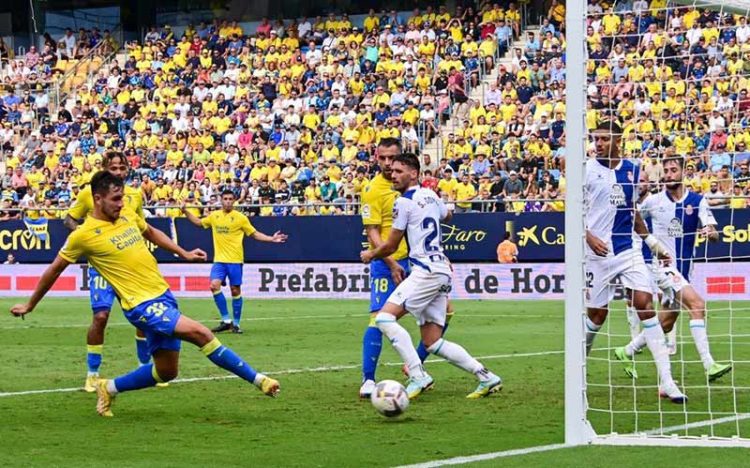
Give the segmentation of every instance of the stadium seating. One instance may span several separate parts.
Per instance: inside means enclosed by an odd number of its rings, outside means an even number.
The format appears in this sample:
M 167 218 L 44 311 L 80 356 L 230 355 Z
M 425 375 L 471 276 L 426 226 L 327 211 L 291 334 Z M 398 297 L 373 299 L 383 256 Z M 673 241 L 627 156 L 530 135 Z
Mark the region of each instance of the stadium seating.
M 242 204 L 270 204 L 246 210 L 252 215 L 356 214 L 359 195 L 375 172 L 374 147 L 385 136 L 401 137 L 405 148 L 418 152 L 429 174 L 424 181 L 463 209 L 485 211 L 562 211 L 565 188 L 565 38 L 559 19 L 565 7 L 556 2 L 540 26 L 522 30 L 519 9 L 507 1 L 449 12 L 443 7 L 401 15 L 371 11 L 360 26 L 344 15 L 260 25 L 252 32 L 226 20 L 189 27 L 177 35 L 169 25 L 149 31 L 141 42 L 127 44 L 114 61 L 92 60 L 62 83 L 70 93 L 64 108 L 52 110 L 49 120 L 35 124 L 28 109 L 45 116 L 32 95 L 5 90 L 4 139 L 6 176 L 1 190 L 9 205 L 29 209 L 46 205 L 65 208 L 97 169 L 104 151 L 123 150 L 133 167 L 129 183 L 141 188 L 152 216 L 179 215 L 178 210 L 156 209 L 184 202 L 211 207 L 225 187 L 236 192 Z M 618 118 L 625 128 L 624 151 L 646 154 L 646 168 L 656 182 L 662 156 L 675 151 L 691 160 L 690 187 L 714 194 L 716 206 L 745 206 L 749 188 L 747 172 L 750 120 L 745 58 L 750 50 L 745 23 L 726 18 L 719 28 L 691 9 L 674 9 L 667 29 L 646 10 L 640 18 L 599 1 L 589 11 L 590 75 L 604 85 L 601 95 L 590 93 L 586 120 L 590 129 L 604 118 Z M 75 65 L 75 53 L 70 59 L 56 59 L 53 70 L 67 70 Z M 37 215 L 64 217 L 64 209 Z

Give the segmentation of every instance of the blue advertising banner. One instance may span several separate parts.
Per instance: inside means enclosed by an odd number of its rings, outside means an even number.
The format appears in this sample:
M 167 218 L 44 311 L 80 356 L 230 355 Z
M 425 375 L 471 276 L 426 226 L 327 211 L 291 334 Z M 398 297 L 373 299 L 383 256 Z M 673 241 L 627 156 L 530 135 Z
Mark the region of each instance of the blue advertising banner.
M 443 225 L 443 246 L 450 259 L 455 262 L 496 262 L 496 250 L 506 231 L 512 232 L 519 248 L 519 261 L 524 262 L 560 262 L 564 260 L 564 213 L 470 213 L 455 215 L 452 221 Z M 259 230 L 270 235 L 279 230 L 290 236 L 286 244 L 273 244 L 256 242 L 249 238 L 245 239 L 245 261 L 251 263 L 338 262 L 357 262 L 360 250 L 366 246 L 366 240 L 360 216 L 312 216 L 307 217 L 274 217 L 252 218 L 251 222 Z M 59 220 L 50 220 L 47 226 L 47 236 L 39 236 L 31 232 L 22 220 L 0 222 L 0 251 L 5 254 L 12 252 L 20 263 L 50 263 L 63 244 L 69 232 Z M 719 225 L 720 241 L 715 243 L 699 242 L 695 257 L 713 260 L 750 260 L 750 209 L 742 210 L 714 210 Z M 212 231 L 193 226 L 185 219 L 150 218 L 147 222 L 169 235 L 187 249 L 202 248 L 213 258 Z M 158 261 L 167 263 L 180 261 L 171 254 L 151 245 Z M 0 253 L 0 262 L 6 258 Z

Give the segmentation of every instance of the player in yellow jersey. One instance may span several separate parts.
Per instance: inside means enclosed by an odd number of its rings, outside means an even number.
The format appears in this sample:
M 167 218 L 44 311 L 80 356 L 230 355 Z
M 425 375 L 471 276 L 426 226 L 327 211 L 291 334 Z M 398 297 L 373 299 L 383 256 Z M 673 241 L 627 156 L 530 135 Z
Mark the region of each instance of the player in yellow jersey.
M 206 260 L 206 253 L 199 249 L 188 252 L 175 243 L 164 233 L 148 225 L 144 219 L 125 206 L 124 184 L 122 179 L 107 171 L 100 171 L 92 178 L 91 187 L 94 203 L 93 213 L 71 234 L 53 262 L 45 271 L 27 303 L 14 305 L 9 311 L 17 317 L 31 313 L 67 267 L 84 256 L 112 286 L 120 300 L 124 315 L 132 325 L 144 332 L 154 362 L 111 380 L 101 379 L 97 381 L 97 412 L 102 416 L 112 417 L 111 405 L 118 393 L 152 387 L 158 382 L 172 380 L 177 376 L 181 341 L 187 341 L 197 346 L 215 364 L 254 384 L 265 394 L 273 397 L 279 393 L 279 382 L 257 372 L 232 350 L 222 345 L 207 327 L 179 312 L 178 306 L 158 268 L 156 260 L 146 245 L 145 239 L 188 261 Z
M 93 314 L 92 321 L 87 334 L 87 376 L 85 381 L 84 390 L 88 392 L 96 392 L 95 386 L 102 360 L 105 329 L 115 297 L 114 289 L 107 282 L 91 265 L 88 270 L 88 283 L 90 294 L 90 301 Z M 64 220 L 64 225 L 74 231 L 94 210 L 94 202 L 90 185 L 87 185 L 79 194 Z M 129 172 L 128 161 L 121 152 L 108 152 L 104 158 L 104 169 L 121 179 L 125 178 Z M 124 205 L 143 218 L 143 199 L 140 190 L 126 186 L 124 193 Z M 143 365 L 150 363 L 150 356 L 143 333 L 136 329 L 136 349 L 139 362 Z
M 360 390 L 360 398 L 369 398 L 375 387 L 375 373 L 382 346 L 382 334 L 374 322 L 375 317 L 398 284 L 407 276 L 408 266 L 406 243 L 402 242 L 394 254 L 381 260 L 373 261 L 370 267 L 370 286 L 371 290 L 370 311 L 370 321 L 363 338 L 362 364 L 363 380 Z M 361 213 L 370 248 L 374 249 L 380 246 L 389 236 L 393 218 L 393 206 L 398 194 L 392 187 L 391 174 L 391 165 L 393 158 L 401 153 L 401 140 L 396 138 L 384 137 L 378 143 L 376 156 L 381 173 L 374 177 L 362 193 L 362 204 Z
M 191 223 L 201 228 L 211 228 L 212 232 L 214 251 L 214 262 L 210 275 L 210 289 L 221 316 L 221 323 L 211 331 L 216 332 L 230 331 L 240 334 L 243 332 L 239 326 L 241 318 L 243 301 L 241 293 L 241 288 L 243 277 L 244 252 L 243 239 L 245 235 L 262 242 L 284 243 L 288 236 L 278 231 L 270 236 L 254 229 L 247 216 L 240 212 L 234 210 L 235 194 L 230 190 L 223 190 L 221 202 L 222 209 L 213 212 L 205 218 L 199 218 L 182 206 L 182 211 Z M 232 297 L 233 320 L 230 319 L 226 300 L 222 291 L 222 286 L 226 284 L 228 278 Z

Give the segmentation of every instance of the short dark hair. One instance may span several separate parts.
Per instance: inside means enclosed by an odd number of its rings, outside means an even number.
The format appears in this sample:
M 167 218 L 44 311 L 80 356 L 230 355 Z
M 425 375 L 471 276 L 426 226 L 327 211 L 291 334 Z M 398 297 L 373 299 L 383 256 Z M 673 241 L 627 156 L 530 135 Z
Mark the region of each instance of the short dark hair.
M 413 153 L 401 153 L 394 158 L 393 162 L 398 162 L 403 164 L 411 168 L 416 170 L 418 173 L 420 170 L 420 163 L 418 157 Z
M 681 156 L 671 156 L 663 159 L 662 164 L 663 167 L 666 168 L 667 164 L 676 164 L 682 170 L 686 169 L 685 168 L 685 159 Z
M 104 154 L 103 161 L 104 167 L 108 167 L 114 159 L 119 158 L 124 165 L 129 166 L 129 162 L 122 152 L 116 151 L 109 151 Z
M 226 195 L 230 195 L 233 197 L 235 197 L 235 193 L 231 190 L 227 189 L 224 189 L 221 194 L 222 197 Z
M 124 181 L 107 171 L 98 171 L 92 178 L 90 182 L 92 194 L 105 195 L 113 188 L 124 188 Z
M 614 120 L 605 120 L 597 125 L 595 130 L 600 131 L 605 131 L 610 132 L 613 136 L 617 136 L 619 137 L 622 133 L 622 129 L 620 125 Z
M 401 140 L 400 138 L 386 137 L 380 140 L 377 146 L 380 147 L 386 147 L 397 146 L 400 152 L 402 148 Z

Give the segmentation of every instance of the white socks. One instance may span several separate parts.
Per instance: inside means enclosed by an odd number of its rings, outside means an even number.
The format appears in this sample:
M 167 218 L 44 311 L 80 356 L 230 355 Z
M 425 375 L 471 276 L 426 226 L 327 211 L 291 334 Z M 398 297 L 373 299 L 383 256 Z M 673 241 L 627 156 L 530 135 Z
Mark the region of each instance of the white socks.
M 403 361 L 407 366 L 409 371 L 409 375 L 415 378 L 423 378 L 425 375 L 421 361 L 413 344 L 410 335 L 402 326 L 398 324 L 394 315 L 381 312 L 376 315 L 375 322 L 380 331 L 388 338 L 394 348 L 398 353 Z
M 641 321 L 644 328 L 643 333 L 646 343 L 654 358 L 661 381 L 663 385 L 667 385 L 673 382 L 669 357 L 668 350 L 665 344 L 665 336 L 658 319 L 655 315 L 654 317 Z
M 625 350 L 626 355 L 630 357 L 634 356 L 638 352 L 643 349 L 646 345 L 646 339 L 643 331 L 638 334 L 638 335 L 634 337 L 632 341 L 626 345 Z
M 461 346 L 457 344 L 441 338 L 431 346 L 427 348 L 427 351 L 445 359 L 454 365 L 474 375 L 482 382 L 490 380 L 495 377 L 494 374 L 486 370 L 481 363 L 474 358 Z
M 638 317 L 637 310 L 629 304 L 626 308 L 626 313 L 628 321 L 630 327 L 631 337 L 634 340 L 640 333 L 640 318 Z
M 597 325 L 590 320 L 587 316 L 585 319 L 586 329 L 586 354 L 589 354 L 593 345 L 593 342 L 597 334 L 601 327 L 601 325 Z
M 107 390 L 110 395 L 115 395 L 119 393 L 119 392 L 115 385 L 115 379 L 111 379 L 107 381 Z
M 705 319 L 692 319 L 689 324 L 691 333 L 693 337 L 695 344 L 697 350 L 703 363 L 704 369 L 708 371 L 715 362 L 710 353 L 705 323 Z

